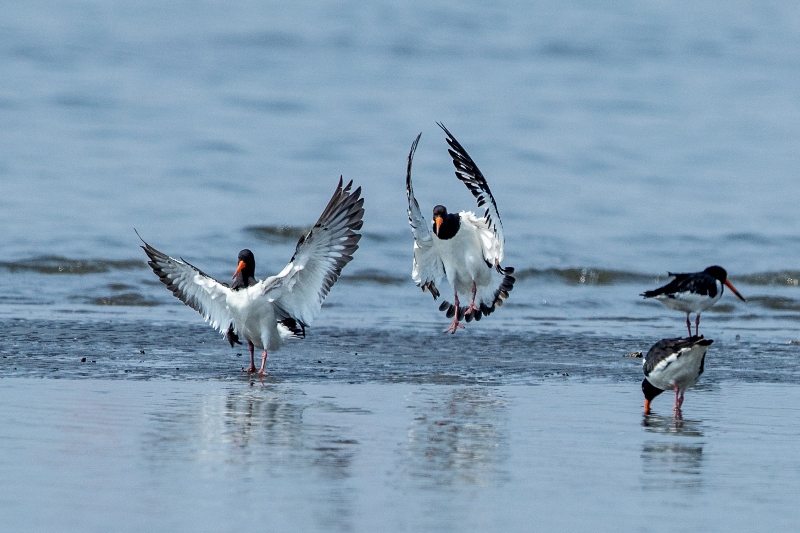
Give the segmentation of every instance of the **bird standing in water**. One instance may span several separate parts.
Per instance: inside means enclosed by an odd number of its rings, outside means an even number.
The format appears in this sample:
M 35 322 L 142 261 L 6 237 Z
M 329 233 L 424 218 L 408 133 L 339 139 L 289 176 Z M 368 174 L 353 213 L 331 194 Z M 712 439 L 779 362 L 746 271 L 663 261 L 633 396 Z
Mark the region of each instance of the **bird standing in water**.
M 689 317 L 691 313 L 696 313 L 695 328 L 695 336 L 699 335 L 699 328 L 700 314 L 717 303 L 721 297 L 726 285 L 741 301 L 746 301 L 745 299 L 727 278 L 727 273 L 725 269 L 719 266 L 711 266 L 701 272 L 691 273 L 667 273 L 675 278 L 664 286 L 640 294 L 645 298 L 655 298 L 668 308 L 686 312 L 686 323 L 689 336 L 692 337 L 691 324 Z
M 364 211 L 360 187 L 351 193 L 352 181 L 343 188 L 341 179 L 331 199 L 314 227 L 300 239 L 291 260 L 280 273 L 260 281 L 255 278 L 255 261 L 253 253 L 247 249 L 241 250 L 231 286 L 215 280 L 187 262 L 167 256 L 145 242 L 142 247 L 150 260 L 148 264 L 172 293 L 187 305 L 200 312 L 205 320 L 221 332 L 232 347 L 243 337 L 247 341 L 250 354 L 250 365 L 247 371 L 264 374 L 268 350 L 274 351 L 284 344 L 289 337 L 305 337 L 305 329 L 317 315 L 325 298 L 346 264 L 351 261 L 361 236 L 356 230 L 361 228 Z M 256 371 L 254 357 L 254 348 L 263 349 L 261 367 Z
M 676 418 L 680 418 L 685 391 L 696 383 L 704 370 L 704 361 L 706 353 L 713 340 L 696 337 L 662 339 L 653 345 L 643 359 L 643 370 L 645 377 L 642 383 L 642 390 L 645 397 L 644 408 L 644 415 L 650 414 L 650 408 L 652 400 L 664 391 L 673 389 L 675 393 L 674 411 Z

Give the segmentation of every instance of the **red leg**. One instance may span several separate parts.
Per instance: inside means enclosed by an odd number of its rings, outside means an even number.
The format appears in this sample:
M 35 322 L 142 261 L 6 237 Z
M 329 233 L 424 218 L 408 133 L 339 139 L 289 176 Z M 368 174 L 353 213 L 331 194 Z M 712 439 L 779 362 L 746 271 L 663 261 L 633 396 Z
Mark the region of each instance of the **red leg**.
M 696 328 L 695 331 L 695 335 L 698 336 L 699 334 L 699 328 L 700 314 L 699 312 L 696 316 L 695 324 Z
M 265 364 L 267 359 L 267 352 L 266 348 L 265 348 L 262 355 L 262 363 L 260 368 L 258 372 L 258 374 L 266 375 L 268 373 L 264 371 Z
M 456 310 L 453 322 L 448 329 L 443 332 L 454 334 L 458 328 L 464 329 L 464 327 L 459 321 L 459 311 L 460 303 L 456 292 L 454 295 L 454 301 L 455 299 L 454 305 Z
M 248 345 L 250 356 L 250 367 L 246 370 L 242 370 L 249 373 L 253 373 L 256 372 L 254 357 L 254 350 L 255 348 L 253 343 L 249 341 L 248 340 Z
M 689 337 L 693 336 L 692 335 L 691 325 L 690 318 L 690 313 L 687 313 L 686 319 L 686 323 Z

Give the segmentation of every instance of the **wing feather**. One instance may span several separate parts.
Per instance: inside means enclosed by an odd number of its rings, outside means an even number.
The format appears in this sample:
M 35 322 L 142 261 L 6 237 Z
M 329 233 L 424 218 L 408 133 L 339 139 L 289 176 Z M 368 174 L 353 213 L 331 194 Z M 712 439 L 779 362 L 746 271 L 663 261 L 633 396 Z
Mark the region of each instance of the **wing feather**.
M 422 214 L 418 203 L 414 195 L 411 177 L 411 172 L 413 157 L 422 133 L 420 133 L 412 144 L 408 158 L 406 184 L 408 203 L 408 217 L 414 239 L 414 253 L 412 277 L 416 284 L 421 287 L 423 291 L 430 291 L 434 299 L 437 299 L 440 293 L 436 286 L 441 284 L 444 278 L 444 268 L 440 258 L 434 249 L 430 224 Z
M 351 193 L 352 180 L 344 188 L 341 176 L 336 190 L 314 227 L 299 240 L 294 254 L 290 261 L 280 273 L 260 282 L 264 292 L 273 302 L 278 319 L 294 319 L 304 327 L 310 324 L 320 311 L 322 303 L 341 273 L 343 267 L 352 260 L 361 236 L 356 230 L 362 228 L 364 211 L 360 187 Z
M 498 266 L 504 257 L 504 236 L 502 224 L 496 204 L 485 178 L 475 163 L 462 146 L 442 123 L 437 123 L 447 135 L 447 142 L 450 147 L 449 152 L 456 170 L 455 174 L 467 187 L 476 199 L 478 208 L 483 208 L 483 218 L 487 228 L 493 233 L 493 240 L 489 246 L 484 246 L 484 258 L 494 266 Z
M 233 292 L 229 286 L 216 280 L 182 259 L 175 259 L 161 252 L 142 240 L 144 244 L 143 249 L 150 260 L 148 264 L 159 278 L 175 296 L 188 306 L 198 311 L 209 324 L 226 336 L 232 326 L 236 329 L 227 302 L 228 296 Z

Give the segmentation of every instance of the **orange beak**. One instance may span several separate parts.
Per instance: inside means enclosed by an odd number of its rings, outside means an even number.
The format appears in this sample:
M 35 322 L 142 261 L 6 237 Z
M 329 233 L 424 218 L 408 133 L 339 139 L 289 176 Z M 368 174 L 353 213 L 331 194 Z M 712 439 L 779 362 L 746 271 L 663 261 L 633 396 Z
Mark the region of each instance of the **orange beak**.
M 650 413 L 650 403 L 651 403 L 649 399 L 645 399 L 644 406 L 644 415 L 649 415 Z
M 439 228 L 443 222 L 443 218 L 441 216 L 437 216 L 434 220 L 435 224 L 435 233 L 438 237 Z
M 236 277 L 245 267 L 246 266 L 244 261 L 240 261 L 231 279 L 235 279 Z
M 745 302 L 746 302 L 746 300 L 738 291 L 729 280 L 726 279 L 725 284 L 739 299 Z

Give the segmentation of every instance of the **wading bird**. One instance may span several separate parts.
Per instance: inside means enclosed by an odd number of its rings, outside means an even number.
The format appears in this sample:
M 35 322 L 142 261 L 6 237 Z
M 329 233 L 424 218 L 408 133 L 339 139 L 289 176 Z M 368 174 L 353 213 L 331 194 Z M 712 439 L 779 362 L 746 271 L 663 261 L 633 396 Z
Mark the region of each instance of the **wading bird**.
M 726 285 L 741 301 L 746 301 L 745 299 L 727 278 L 727 272 L 721 266 L 711 266 L 701 272 L 691 273 L 667 273 L 675 278 L 664 286 L 640 294 L 645 298 L 655 298 L 669 308 L 681 311 L 686 313 L 686 323 L 689 336 L 692 337 L 691 324 L 689 318 L 690 313 L 696 313 L 695 328 L 695 336 L 699 335 L 700 314 L 714 305 L 721 297 Z
M 293 256 L 284 269 L 278 274 L 259 281 L 255 277 L 255 260 L 252 252 L 247 249 L 240 251 L 232 285 L 215 280 L 184 260 L 170 257 L 144 242 L 142 247 L 150 260 L 148 264 L 159 278 L 177 298 L 200 313 L 211 326 L 220 331 L 233 348 L 241 336 L 247 341 L 250 355 L 250 365 L 247 371 L 263 374 L 268 353 L 281 347 L 289 337 L 305 337 L 305 329 L 317 315 L 325 298 L 346 264 L 351 261 L 361 236 L 356 230 L 361 228 L 364 211 L 360 187 L 351 193 L 352 180 L 343 188 L 341 177 L 337 188 L 316 224 L 307 234 L 300 238 Z M 260 370 L 255 369 L 254 348 L 263 350 Z

